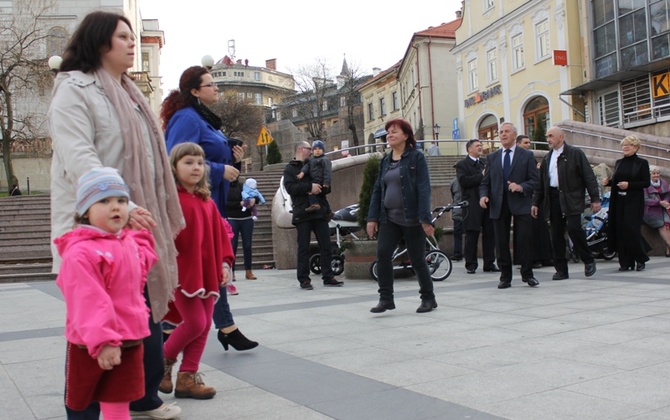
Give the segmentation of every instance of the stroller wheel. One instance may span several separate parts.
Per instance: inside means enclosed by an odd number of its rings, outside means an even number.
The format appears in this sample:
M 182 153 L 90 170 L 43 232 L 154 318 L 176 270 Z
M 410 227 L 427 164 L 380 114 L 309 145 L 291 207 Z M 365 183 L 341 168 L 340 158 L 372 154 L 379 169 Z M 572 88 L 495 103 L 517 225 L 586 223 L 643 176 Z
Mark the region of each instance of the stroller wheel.
M 606 260 L 611 260 L 618 254 L 615 252 L 611 252 L 605 247 L 601 253 L 601 257 Z
M 319 253 L 315 253 L 310 257 L 309 262 L 310 271 L 315 274 L 321 274 L 322 270 L 321 269 L 320 259 L 320 255 Z
M 333 274 L 337 276 L 342 274 L 344 270 L 344 258 L 340 255 L 333 255 L 331 265 L 333 272 Z

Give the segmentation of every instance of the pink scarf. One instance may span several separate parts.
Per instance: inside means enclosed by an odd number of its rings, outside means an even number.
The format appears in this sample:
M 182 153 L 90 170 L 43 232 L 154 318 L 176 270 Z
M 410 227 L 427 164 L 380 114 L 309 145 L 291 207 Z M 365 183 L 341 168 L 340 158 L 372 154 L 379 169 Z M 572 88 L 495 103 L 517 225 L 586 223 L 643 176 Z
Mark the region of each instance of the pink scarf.
M 178 275 L 176 259 L 177 252 L 174 243 L 174 239 L 185 224 L 163 136 L 155 116 L 143 94 L 128 75 L 123 74 L 121 84 L 106 71 L 101 68 L 94 73 L 118 114 L 124 145 L 124 167 L 122 176 L 130 188 L 132 202 L 150 211 L 157 225 L 153 230 L 159 260 L 149 273 L 147 285 L 154 321 L 159 322 L 168 311 L 168 301 L 172 299 L 174 290 L 178 284 Z M 153 166 L 149 161 L 149 157 L 145 148 L 147 143 L 143 136 L 142 126 L 136 110 L 137 105 L 140 109 L 148 128 L 153 157 Z

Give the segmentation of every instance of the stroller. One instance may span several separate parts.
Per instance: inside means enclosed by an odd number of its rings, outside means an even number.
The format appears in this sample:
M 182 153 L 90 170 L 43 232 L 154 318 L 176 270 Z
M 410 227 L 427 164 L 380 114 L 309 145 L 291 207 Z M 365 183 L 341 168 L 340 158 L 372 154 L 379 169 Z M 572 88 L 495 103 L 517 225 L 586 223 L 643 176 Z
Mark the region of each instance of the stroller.
M 341 209 L 337 210 L 329 224 L 329 230 L 332 237 L 334 234 L 336 239 L 332 246 L 333 252 L 331 265 L 334 275 L 339 275 L 343 273 L 344 269 L 344 256 L 342 252 L 341 243 L 343 237 L 350 234 L 355 240 L 359 238 L 354 234 L 362 228 L 357 223 L 358 204 L 353 204 Z M 310 271 L 315 274 L 321 274 L 320 253 L 317 252 L 311 255 L 309 262 Z
M 613 252 L 608 249 L 608 232 L 609 228 L 608 217 L 610 194 L 609 192 L 603 195 L 601 203 L 601 210 L 590 216 L 584 217 L 588 221 L 585 228 L 587 244 L 594 257 L 598 258 L 602 258 L 606 260 L 611 260 L 616 256 L 616 252 Z M 570 251 L 572 262 L 579 262 L 580 258 L 572 248 L 572 244 L 570 242 Z

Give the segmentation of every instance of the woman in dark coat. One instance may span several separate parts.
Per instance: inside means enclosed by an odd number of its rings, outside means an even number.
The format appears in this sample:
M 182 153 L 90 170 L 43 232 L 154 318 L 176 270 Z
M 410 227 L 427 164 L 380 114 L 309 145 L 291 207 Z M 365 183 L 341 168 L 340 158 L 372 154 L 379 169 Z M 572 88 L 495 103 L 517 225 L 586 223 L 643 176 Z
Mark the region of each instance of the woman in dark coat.
M 610 226 L 608 241 L 609 249 L 618 252 L 620 271 L 636 270 L 641 271 L 645 269 L 645 264 L 649 259 L 646 253 L 645 243 L 641 233 L 641 227 L 644 211 L 644 189 L 650 185 L 650 173 L 648 161 L 637 156 L 640 145 L 640 139 L 632 135 L 624 138 L 621 143 L 624 157 L 616 161 L 613 177 L 603 179 L 603 185 L 611 187 L 611 200 L 608 214 Z

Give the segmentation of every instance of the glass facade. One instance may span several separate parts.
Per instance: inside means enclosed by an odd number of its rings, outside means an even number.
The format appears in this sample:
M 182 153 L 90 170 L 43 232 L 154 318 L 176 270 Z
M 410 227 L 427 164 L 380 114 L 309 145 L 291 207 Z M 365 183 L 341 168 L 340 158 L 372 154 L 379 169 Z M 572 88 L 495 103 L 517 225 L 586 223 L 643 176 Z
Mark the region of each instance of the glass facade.
M 598 79 L 643 65 L 650 62 L 670 57 L 670 0 L 593 0 L 593 32 L 595 59 L 595 75 Z

